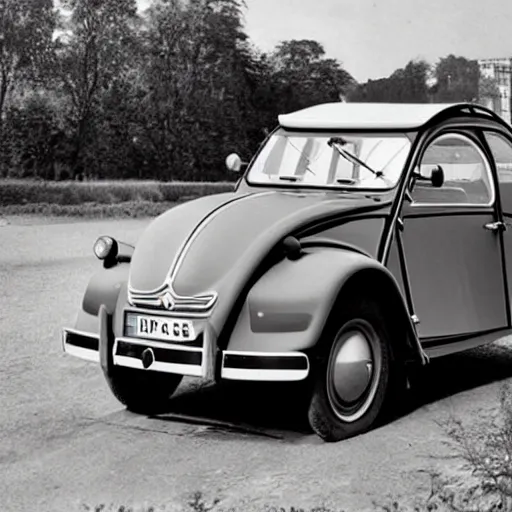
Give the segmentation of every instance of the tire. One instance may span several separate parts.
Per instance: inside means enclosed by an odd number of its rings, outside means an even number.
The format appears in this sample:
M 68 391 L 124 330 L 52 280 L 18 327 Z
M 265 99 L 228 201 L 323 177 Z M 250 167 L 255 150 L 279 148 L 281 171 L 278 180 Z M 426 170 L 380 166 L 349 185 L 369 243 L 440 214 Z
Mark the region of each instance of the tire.
M 329 320 L 320 348 L 320 352 L 313 375 L 313 388 L 308 413 L 309 423 L 314 432 L 326 442 L 335 442 L 358 435 L 372 428 L 383 413 L 391 387 L 391 364 L 392 356 L 386 324 L 376 303 L 372 301 L 360 300 L 351 303 L 344 303 L 336 310 L 342 312 L 340 316 Z
M 111 390 L 116 397 L 126 408 L 132 412 L 142 414 L 154 414 L 165 412 L 169 407 L 169 400 L 171 396 L 177 389 L 183 377 L 182 375 L 158 373 L 157 372 L 140 370 L 114 366 L 106 377 L 108 383 Z

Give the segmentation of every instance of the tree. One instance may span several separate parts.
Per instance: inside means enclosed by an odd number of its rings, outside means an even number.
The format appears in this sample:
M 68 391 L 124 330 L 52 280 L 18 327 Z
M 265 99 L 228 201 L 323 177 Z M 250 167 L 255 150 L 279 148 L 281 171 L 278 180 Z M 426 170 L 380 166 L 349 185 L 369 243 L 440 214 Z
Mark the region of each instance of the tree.
M 449 55 L 439 60 L 436 66 L 434 75 L 437 82 L 433 92 L 434 101 L 439 102 L 472 102 L 477 101 L 479 94 L 479 82 L 480 72 L 477 60 L 469 60 L 463 57 L 457 57 L 453 55 Z
M 89 159 L 95 157 L 95 151 L 84 154 L 84 148 L 96 143 L 102 138 L 95 130 L 102 114 L 101 105 L 102 97 L 110 90 L 115 89 L 122 81 L 126 82 L 133 71 L 133 60 L 137 60 L 137 54 L 134 33 L 137 22 L 137 8 L 135 0 L 63 0 L 63 5 L 70 13 L 66 23 L 67 33 L 61 38 L 57 53 L 58 68 L 64 91 L 69 100 L 71 129 L 74 133 L 74 149 L 71 160 L 73 178 L 84 172 Z
M 429 71 L 429 66 L 427 62 L 421 60 L 419 61 L 411 61 L 403 68 L 397 70 L 387 78 L 375 80 L 370 80 L 366 83 L 356 87 L 352 90 L 349 96 L 349 100 L 355 102 L 385 102 L 408 103 L 425 103 L 429 101 L 429 91 L 427 83 Z
M 255 117 L 251 91 L 257 88 L 258 66 L 243 30 L 242 5 L 238 0 L 191 0 L 188 4 L 175 0 L 155 3 L 149 11 L 145 45 L 147 52 L 145 72 L 147 92 L 141 104 L 145 139 L 152 147 L 158 168 L 163 169 L 168 180 L 185 177 L 199 179 L 217 176 L 227 152 L 233 150 L 233 144 L 245 151 L 251 143 L 250 127 Z
M 51 53 L 53 32 L 56 25 L 56 17 L 52 0 L 0 0 L 0 175 L 3 175 L 2 163 L 5 157 L 6 143 L 3 127 L 8 97 L 14 93 L 20 95 L 23 90 L 32 86 L 37 79 L 42 79 L 44 65 Z
M 0 120 L 3 113 L 7 96 L 21 79 L 33 79 L 40 75 L 40 65 L 51 50 L 53 32 L 55 27 L 56 19 L 52 0 L 0 0 Z
M 326 58 L 324 47 L 315 40 L 291 40 L 281 42 L 271 56 L 274 69 L 274 78 L 277 83 L 281 112 L 294 110 L 307 107 L 315 104 L 332 101 L 340 101 L 351 87 L 356 83 L 353 77 L 344 69 L 338 61 Z
M 483 105 L 488 107 L 497 112 L 501 113 L 500 96 L 500 92 L 497 81 L 493 78 L 484 76 L 481 75 L 479 80 L 478 93 L 478 102 Z

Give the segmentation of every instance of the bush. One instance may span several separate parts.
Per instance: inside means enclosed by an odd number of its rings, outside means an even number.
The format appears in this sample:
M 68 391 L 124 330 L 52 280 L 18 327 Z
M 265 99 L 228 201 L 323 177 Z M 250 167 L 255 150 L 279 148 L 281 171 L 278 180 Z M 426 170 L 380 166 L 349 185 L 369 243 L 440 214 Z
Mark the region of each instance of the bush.
M 231 191 L 235 188 L 231 182 L 168 182 L 146 181 L 101 181 L 79 182 L 72 181 L 60 182 L 52 182 L 33 180 L 0 180 L 0 207 L 15 205 L 40 204 L 57 206 L 72 205 L 81 205 L 88 203 L 108 205 L 132 202 L 162 203 L 179 202 L 207 195 Z
M 384 512 L 421 512 L 426 511 L 471 512 L 487 512 L 512 511 L 512 384 L 506 383 L 500 390 L 500 404 L 498 410 L 490 416 L 486 413 L 485 420 L 466 425 L 452 415 L 448 421 L 440 422 L 447 435 L 447 444 L 462 463 L 457 472 L 448 477 L 430 470 L 431 486 L 429 496 L 405 500 L 397 497 L 389 497 L 385 500 L 374 501 L 374 507 Z

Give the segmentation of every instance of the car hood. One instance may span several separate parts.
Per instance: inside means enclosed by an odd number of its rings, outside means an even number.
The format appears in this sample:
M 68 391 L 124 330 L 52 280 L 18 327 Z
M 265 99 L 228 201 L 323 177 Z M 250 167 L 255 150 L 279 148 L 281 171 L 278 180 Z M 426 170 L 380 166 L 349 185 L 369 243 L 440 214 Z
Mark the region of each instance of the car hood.
M 131 260 L 129 286 L 132 291 L 146 294 L 157 293 L 170 281 L 175 292 L 184 297 L 194 297 L 222 287 L 221 281 L 229 280 L 230 273 L 244 274 L 243 266 L 249 273 L 281 239 L 316 220 L 361 210 L 372 210 L 381 208 L 386 204 L 357 194 L 337 195 L 272 191 L 240 194 L 231 193 L 208 196 L 185 203 L 168 211 L 154 220 L 145 231 L 138 242 Z

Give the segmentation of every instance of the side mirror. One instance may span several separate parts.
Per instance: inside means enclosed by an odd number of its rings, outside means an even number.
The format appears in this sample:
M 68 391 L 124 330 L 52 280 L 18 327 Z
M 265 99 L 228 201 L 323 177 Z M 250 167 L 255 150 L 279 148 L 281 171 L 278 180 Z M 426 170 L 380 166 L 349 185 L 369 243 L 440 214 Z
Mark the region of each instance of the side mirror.
M 433 187 L 439 188 L 443 186 L 445 178 L 443 169 L 439 164 L 434 170 L 433 168 L 430 178 Z
M 427 181 L 431 183 L 433 187 L 439 188 L 443 186 L 445 178 L 443 168 L 439 165 L 433 169 L 429 177 L 424 176 L 418 172 L 414 172 L 413 175 L 416 180 L 423 181 Z
M 225 162 L 227 169 L 233 172 L 240 172 L 241 169 L 243 164 L 242 160 L 238 154 L 234 153 L 232 153 L 226 158 Z

